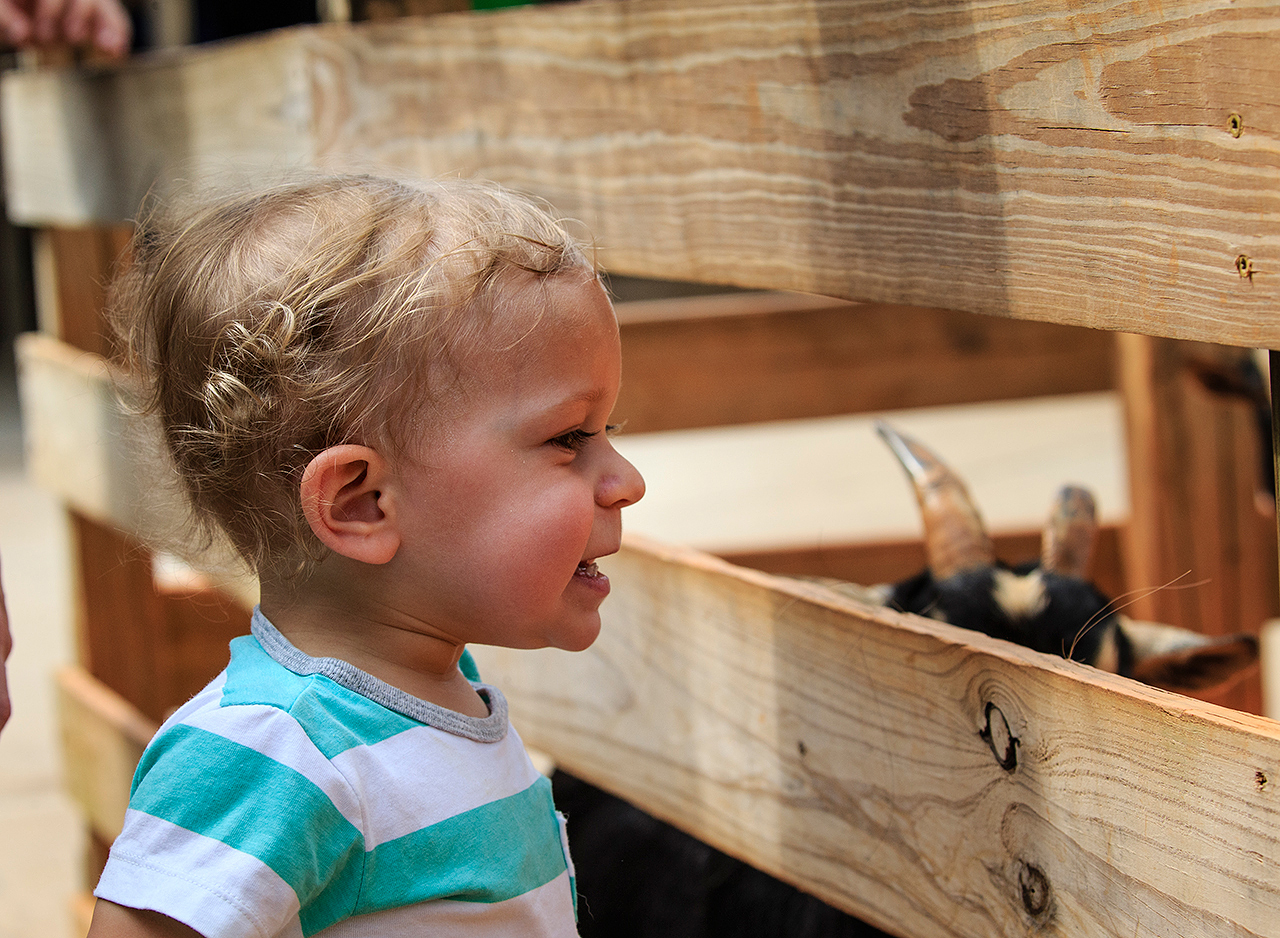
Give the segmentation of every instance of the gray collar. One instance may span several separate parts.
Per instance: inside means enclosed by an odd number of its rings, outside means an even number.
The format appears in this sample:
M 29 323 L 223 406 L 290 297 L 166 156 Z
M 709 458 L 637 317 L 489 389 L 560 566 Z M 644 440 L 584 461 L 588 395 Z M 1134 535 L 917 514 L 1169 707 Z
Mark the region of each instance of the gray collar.
M 483 683 L 471 682 L 491 711 L 487 717 L 473 717 L 451 711 L 411 695 L 342 660 L 328 657 L 316 658 L 306 654 L 295 646 L 255 607 L 251 623 L 251 633 L 271 658 L 290 671 L 299 675 L 321 675 L 350 690 L 388 709 L 414 720 L 457 736 L 481 742 L 498 742 L 505 738 L 509 724 L 507 702 L 499 690 Z

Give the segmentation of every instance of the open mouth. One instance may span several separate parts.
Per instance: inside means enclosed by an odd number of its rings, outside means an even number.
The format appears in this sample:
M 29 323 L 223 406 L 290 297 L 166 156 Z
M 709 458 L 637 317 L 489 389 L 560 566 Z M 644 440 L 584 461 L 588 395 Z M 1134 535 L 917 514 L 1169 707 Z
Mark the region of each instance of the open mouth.
M 577 565 L 572 580 L 584 589 L 588 590 L 598 597 L 602 598 L 607 595 L 610 589 L 610 580 L 606 574 L 600 571 L 595 560 L 584 560 Z

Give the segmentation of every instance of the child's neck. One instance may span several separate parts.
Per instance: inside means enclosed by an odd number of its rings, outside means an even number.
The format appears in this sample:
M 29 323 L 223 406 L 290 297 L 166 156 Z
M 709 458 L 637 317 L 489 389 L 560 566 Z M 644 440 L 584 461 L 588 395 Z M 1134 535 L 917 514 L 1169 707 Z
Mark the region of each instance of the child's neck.
M 458 662 L 466 646 L 448 635 L 426 632 L 421 622 L 400 621 L 400 615 L 376 603 L 356 603 L 331 595 L 330 591 L 299 589 L 294 585 L 284 587 L 263 580 L 260 606 L 264 615 L 296 648 L 313 657 L 330 657 L 342 660 L 409 694 L 452 711 L 475 717 L 488 716 L 489 708 L 458 669 Z

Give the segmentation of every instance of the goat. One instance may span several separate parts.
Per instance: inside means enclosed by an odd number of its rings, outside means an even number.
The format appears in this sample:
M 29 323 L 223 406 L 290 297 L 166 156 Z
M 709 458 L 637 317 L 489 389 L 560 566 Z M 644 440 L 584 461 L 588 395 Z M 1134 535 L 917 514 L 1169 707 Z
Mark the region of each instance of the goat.
M 927 569 L 894 585 L 866 588 L 832 582 L 835 589 L 875 599 L 898 610 L 920 614 L 1045 652 L 1070 658 L 1153 685 L 1180 692 L 1203 692 L 1233 682 L 1258 661 L 1258 639 L 1244 634 L 1213 638 L 1168 625 L 1137 621 L 1122 614 L 1087 578 L 1097 530 L 1094 499 L 1086 489 L 1068 485 L 1060 491 L 1043 531 L 1040 559 L 1011 567 L 998 563 L 978 511 L 962 480 L 931 451 L 880 422 L 876 428 L 907 472 L 915 490 L 924 523 Z
M 1257 639 L 1243 634 L 1214 640 L 1186 630 L 1127 619 L 1086 578 L 1097 528 L 1094 501 L 1089 491 L 1068 485 L 1060 493 L 1043 533 L 1040 559 L 1012 568 L 998 563 L 978 511 L 961 479 L 925 447 L 879 422 L 876 427 L 912 480 L 923 519 L 928 566 L 921 573 L 895 584 L 869 587 L 823 579 L 828 586 L 862 600 L 921 614 L 1173 690 L 1204 690 L 1233 680 L 1258 660 Z M 565 772 L 552 776 L 556 803 L 567 814 L 570 846 L 576 862 L 582 938 L 877 938 L 885 933 L 724 854 Z

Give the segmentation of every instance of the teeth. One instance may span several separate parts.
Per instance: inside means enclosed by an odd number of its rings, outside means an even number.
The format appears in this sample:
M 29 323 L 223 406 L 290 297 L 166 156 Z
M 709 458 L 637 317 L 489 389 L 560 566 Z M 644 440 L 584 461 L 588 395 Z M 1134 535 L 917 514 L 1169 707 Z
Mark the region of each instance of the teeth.
M 577 572 L 583 575 L 590 576 L 594 576 L 598 575 L 598 565 L 594 562 L 587 562 L 578 564 Z

